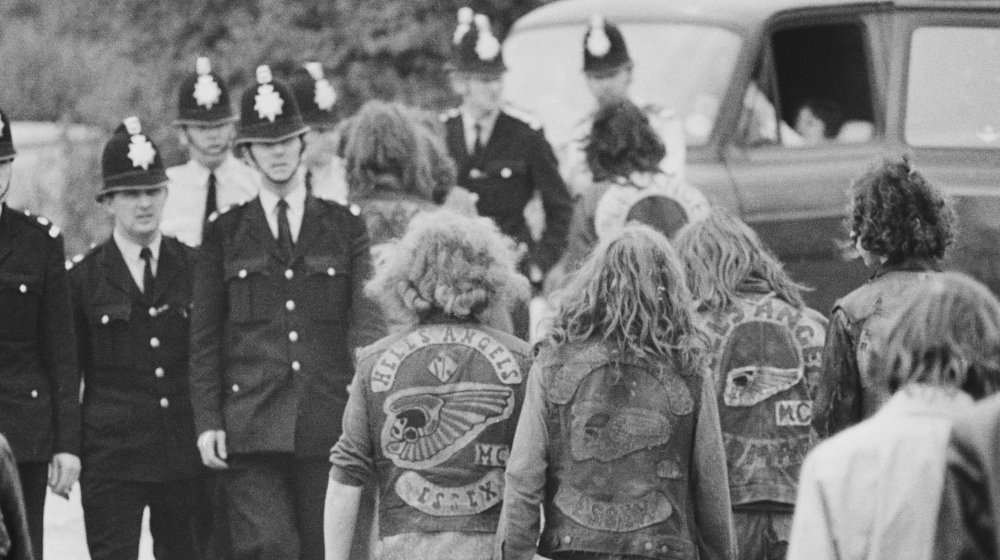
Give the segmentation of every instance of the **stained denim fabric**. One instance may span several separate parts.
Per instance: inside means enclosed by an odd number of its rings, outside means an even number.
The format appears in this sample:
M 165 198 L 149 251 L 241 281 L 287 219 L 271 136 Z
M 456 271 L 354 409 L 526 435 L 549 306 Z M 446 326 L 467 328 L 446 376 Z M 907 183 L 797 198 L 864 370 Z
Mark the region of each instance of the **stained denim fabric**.
M 523 378 L 528 374 L 530 347 L 525 341 L 473 322 L 426 323 L 386 338 L 359 352 L 359 366 L 345 414 L 344 432 L 331 453 L 331 478 L 352 486 L 374 478 L 379 491 L 378 507 L 380 536 L 449 531 L 464 533 L 496 533 L 503 493 L 503 476 L 523 398 Z
M 891 396 L 884 369 L 878 365 L 879 352 L 883 349 L 888 320 L 897 309 L 903 292 L 918 283 L 933 277 L 941 268 L 936 260 L 912 259 L 904 262 L 882 265 L 868 282 L 835 303 L 823 353 L 823 375 L 816 391 L 813 419 L 813 425 L 820 436 L 827 437 L 872 416 Z
M 766 502 L 790 509 L 795 502 L 798 474 L 806 455 L 817 441 L 810 424 L 813 404 L 810 391 L 821 372 L 821 357 L 826 326 L 826 319 L 812 309 L 799 309 L 771 293 L 742 292 L 735 304 L 724 310 L 701 310 L 697 322 L 708 338 L 710 365 L 717 397 L 726 455 L 732 504 L 736 508 Z
M 507 471 L 504 511 L 495 558 L 532 559 L 539 533 L 539 502 L 544 509 L 545 525 L 536 549 L 543 556 L 557 558 L 573 557 L 691 559 L 731 558 L 733 554 L 732 520 L 717 413 L 709 385 L 700 372 L 677 372 L 673 365 L 613 355 L 599 343 L 543 347 L 528 379 L 526 400 Z

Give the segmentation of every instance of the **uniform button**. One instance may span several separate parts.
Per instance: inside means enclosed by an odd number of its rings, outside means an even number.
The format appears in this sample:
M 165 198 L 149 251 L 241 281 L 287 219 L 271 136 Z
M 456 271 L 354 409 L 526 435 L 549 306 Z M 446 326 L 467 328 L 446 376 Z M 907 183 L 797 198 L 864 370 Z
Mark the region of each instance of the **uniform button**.
M 562 538 L 563 543 L 568 545 L 569 544 L 573 541 L 572 540 L 571 536 L 567 535 Z
M 644 546 L 645 550 L 648 551 L 652 551 L 654 547 L 653 543 L 649 542 L 646 542 Z
M 169 400 L 165 397 L 164 397 L 160 399 L 160 404 L 161 408 L 165 409 L 169 407 Z
M 152 337 L 150 340 L 150 347 L 155 349 L 160 347 L 160 340 L 156 337 Z
M 232 392 L 236 393 L 239 392 L 240 388 L 238 384 L 233 384 L 232 387 Z
M 291 269 L 287 269 L 284 274 L 286 278 L 286 279 L 291 280 L 294 276 L 294 271 Z
M 502 178 L 506 179 L 511 177 L 512 176 L 512 172 L 510 168 L 506 167 L 502 169 L 500 174 Z
M 298 372 L 301 370 L 301 366 L 300 362 L 296 360 L 291 363 L 291 367 L 294 372 Z
M 157 367 L 154 372 L 155 376 L 158 378 L 163 378 L 165 375 L 165 370 L 161 367 Z
M 296 306 L 294 301 L 292 300 L 287 300 L 285 306 L 288 312 L 289 311 L 294 311 Z
M 32 390 L 31 393 L 31 397 L 33 398 L 37 398 L 38 396 L 38 391 L 36 390 Z
M 238 276 L 239 278 L 244 279 L 247 277 L 248 273 L 246 269 L 242 269 L 238 271 Z
M 668 553 L 669 549 L 667 545 L 663 545 L 660 549 L 660 552 L 665 555 Z
M 23 294 L 27 292 L 27 287 L 25 284 L 21 284 L 19 287 L 19 291 Z
M 109 322 L 109 316 L 107 315 L 103 315 L 101 318 L 101 323 L 105 325 L 107 325 Z
M 329 276 L 333 276 L 337 273 L 336 272 L 335 268 L 331 267 L 330 266 L 327 270 L 328 277 Z
M 297 342 L 299 340 L 299 336 L 297 332 L 295 331 L 290 331 L 288 335 L 288 339 L 293 343 Z
M 149 316 L 155 318 L 158 314 L 158 310 L 154 307 L 150 307 L 148 311 L 149 315 Z

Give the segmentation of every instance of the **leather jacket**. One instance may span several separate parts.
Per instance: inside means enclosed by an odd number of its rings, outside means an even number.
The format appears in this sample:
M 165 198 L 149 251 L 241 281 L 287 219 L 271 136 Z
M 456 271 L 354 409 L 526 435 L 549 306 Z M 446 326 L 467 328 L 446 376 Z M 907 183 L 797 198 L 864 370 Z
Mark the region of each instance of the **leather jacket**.
M 821 371 L 821 357 L 827 321 L 817 312 L 809 308 L 799 309 L 770 292 L 744 292 L 734 305 L 722 310 L 702 310 L 697 320 L 709 341 L 710 363 L 718 401 L 723 438 L 726 448 L 729 483 L 733 506 L 737 509 L 758 509 L 766 504 L 770 509 L 779 504 L 790 510 L 795 503 L 799 471 L 807 453 L 818 442 L 811 425 L 812 400 L 810 390 Z
M 888 321 L 897 310 L 903 292 L 918 283 L 926 280 L 941 269 L 936 260 L 913 259 L 881 266 L 869 281 L 835 303 L 823 353 L 823 374 L 816 392 L 812 424 L 822 438 L 830 436 L 874 414 L 891 395 L 884 368 L 878 366 L 878 352 L 883 348 Z

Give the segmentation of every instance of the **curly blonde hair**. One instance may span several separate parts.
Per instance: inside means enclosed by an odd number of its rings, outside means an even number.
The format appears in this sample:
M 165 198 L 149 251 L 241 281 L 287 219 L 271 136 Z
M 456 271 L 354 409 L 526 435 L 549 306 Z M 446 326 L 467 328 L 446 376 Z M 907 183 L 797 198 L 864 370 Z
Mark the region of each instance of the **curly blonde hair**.
M 913 382 L 961 389 L 978 399 L 995 392 L 1000 386 L 1000 302 L 987 287 L 962 273 L 945 272 L 904 291 L 904 303 L 889 321 L 892 326 L 887 334 L 885 362 L 889 371 L 889 388 L 894 391 Z
M 672 242 L 686 266 L 688 284 L 696 301 L 705 308 L 715 310 L 726 309 L 736 302 L 741 285 L 752 280 L 762 281 L 781 298 L 798 308 L 805 307 L 801 293 L 809 288 L 795 282 L 790 277 L 779 260 L 768 250 L 754 231 L 739 219 L 722 209 L 713 209 L 712 213 L 702 220 L 685 225 Z
M 557 311 L 547 338 L 553 346 L 599 339 L 621 354 L 655 361 L 667 359 L 679 366 L 682 373 L 691 373 L 699 364 L 703 341 L 693 322 L 692 299 L 686 284 L 682 265 L 666 237 L 647 225 L 630 224 L 617 233 L 602 240 L 589 257 L 556 295 Z
M 414 217 L 402 239 L 384 249 L 382 262 L 366 286 L 366 293 L 381 304 L 388 314 L 405 318 L 414 324 L 436 309 L 452 317 L 475 319 L 485 324 L 501 328 L 509 326 L 509 312 L 512 302 L 527 298 L 529 290 L 528 280 L 516 272 L 513 241 L 502 235 L 492 219 L 462 215 L 446 208 L 418 214 Z

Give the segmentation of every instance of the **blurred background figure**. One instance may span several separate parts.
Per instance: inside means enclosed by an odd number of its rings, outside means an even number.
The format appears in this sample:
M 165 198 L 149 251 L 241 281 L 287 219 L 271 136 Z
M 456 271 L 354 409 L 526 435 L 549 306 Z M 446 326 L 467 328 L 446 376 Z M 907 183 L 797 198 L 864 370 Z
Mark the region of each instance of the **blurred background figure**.
M 944 273 L 907 290 L 889 321 L 879 381 L 891 398 L 873 417 L 824 441 L 811 452 L 803 465 L 788 556 L 789 560 L 934 559 L 932 550 L 944 481 L 948 438 L 953 421 L 972 407 L 974 401 L 994 393 L 1000 385 L 1000 304 L 985 286 L 960 273 Z
M 7 560 L 33 560 L 35 557 L 33 553 L 20 478 L 18 474 L 16 459 L 8 441 L 0 433 L 0 558 Z
M 236 158 L 232 152 L 235 116 L 232 111 L 228 89 L 221 77 L 213 71 L 208 57 L 197 57 L 195 72 L 188 75 L 181 84 L 177 96 L 177 117 L 173 123 L 177 126 L 181 145 L 188 148 L 190 158 L 187 163 L 167 168 L 169 196 L 163 212 L 162 232 L 192 246 L 200 246 L 204 221 L 215 212 L 255 197 L 260 186 L 255 172 Z
M 795 130 L 801 137 L 804 144 L 814 144 L 836 140 L 845 121 L 844 111 L 837 102 L 827 98 L 810 98 L 802 102 L 795 120 Z
M 792 280 L 777 259 L 746 224 L 723 210 L 716 210 L 703 220 L 684 226 L 673 242 L 686 267 L 688 281 L 697 307 L 696 324 L 709 340 L 708 356 L 720 414 L 739 559 L 744 560 L 778 560 L 785 559 L 801 464 L 817 439 L 810 425 L 812 404 L 810 389 L 822 372 L 821 357 L 827 321 L 820 313 L 805 306 L 802 295 L 805 288 Z
M 732 559 L 735 551 L 725 457 L 715 396 L 702 352 L 683 269 L 667 238 L 647 226 L 634 224 L 603 240 L 558 296 L 558 307 L 551 331 L 539 349 L 527 381 L 525 401 L 507 468 L 502 519 L 494 558 L 530 560 L 535 553 L 554 559 L 636 558 L 641 557 Z M 544 515 L 544 529 L 540 529 L 540 505 Z
M 825 345 L 823 360 L 824 373 L 817 388 L 813 419 L 813 425 L 821 436 L 831 435 L 872 415 L 889 397 L 885 376 L 887 370 L 878 364 L 878 354 L 886 348 L 884 336 L 888 318 L 899 307 L 903 291 L 933 277 L 941 268 L 940 262 L 953 239 L 954 212 L 939 190 L 929 182 L 902 157 L 879 162 L 852 183 L 848 222 L 851 240 L 867 266 L 875 271 L 869 281 L 835 303 Z
M 660 165 L 664 155 L 664 145 L 645 112 L 627 99 L 621 98 L 601 106 L 595 115 L 584 151 L 593 183 L 583 191 L 575 206 L 568 239 L 568 246 L 564 259 L 566 271 L 571 272 L 577 269 L 601 237 L 617 234 L 630 220 L 646 223 L 669 238 L 685 224 L 704 218 L 710 209 L 708 201 L 698 189 L 662 172 Z
M 663 173 L 672 178 L 683 180 L 685 176 L 686 144 L 683 125 L 680 119 L 671 109 L 633 99 L 630 93 L 634 66 L 623 35 L 618 27 L 604 18 L 601 14 L 594 14 L 583 39 L 583 70 L 586 76 L 587 85 L 597 104 L 595 114 L 581 121 L 574 130 L 569 143 L 560 149 L 560 168 L 570 190 L 576 195 L 583 193 L 589 185 L 600 180 L 593 176 L 586 153 L 587 138 L 594 134 L 592 129 L 596 114 L 605 106 L 631 100 L 643 111 L 664 146 L 664 152 L 655 163 Z
M 311 61 L 294 70 L 290 77 L 290 84 L 302 115 L 303 120 L 310 129 L 305 136 L 305 150 L 303 154 L 303 180 L 308 192 L 314 196 L 343 203 L 347 201 L 347 184 L 343 162 L 338 153 L 340 134 L 337 125 L 341 118 L 339 109 L 336 104 L 338 96 L 335 88 L 325 76 L 323 67 L 320 62 Z
M 388 250 L 383 264 L 365 291 L 397 316 L 407 316 L 408 328 L 358 352 L 359 365 L 345 413 L 344 432 L 331 453 L 332 464 L 325 514 L 326 560 L 357 558 L 349 553 L 363 483 L 374 482 L 378 489 L 379 538 L 374 556 L 382 560 L 424 559 L 459 560 L 490 557 L 500 513 L 504 469 L 523 400 L 523 381 L 530 365 L 531 346 L 510 335 L 511 325 L 507 311 L 511 301 L 526 298 L 530 286 L 516 271 L 513 250 L 491 220 L 441 210 L 414 217 L 404 238 Z

